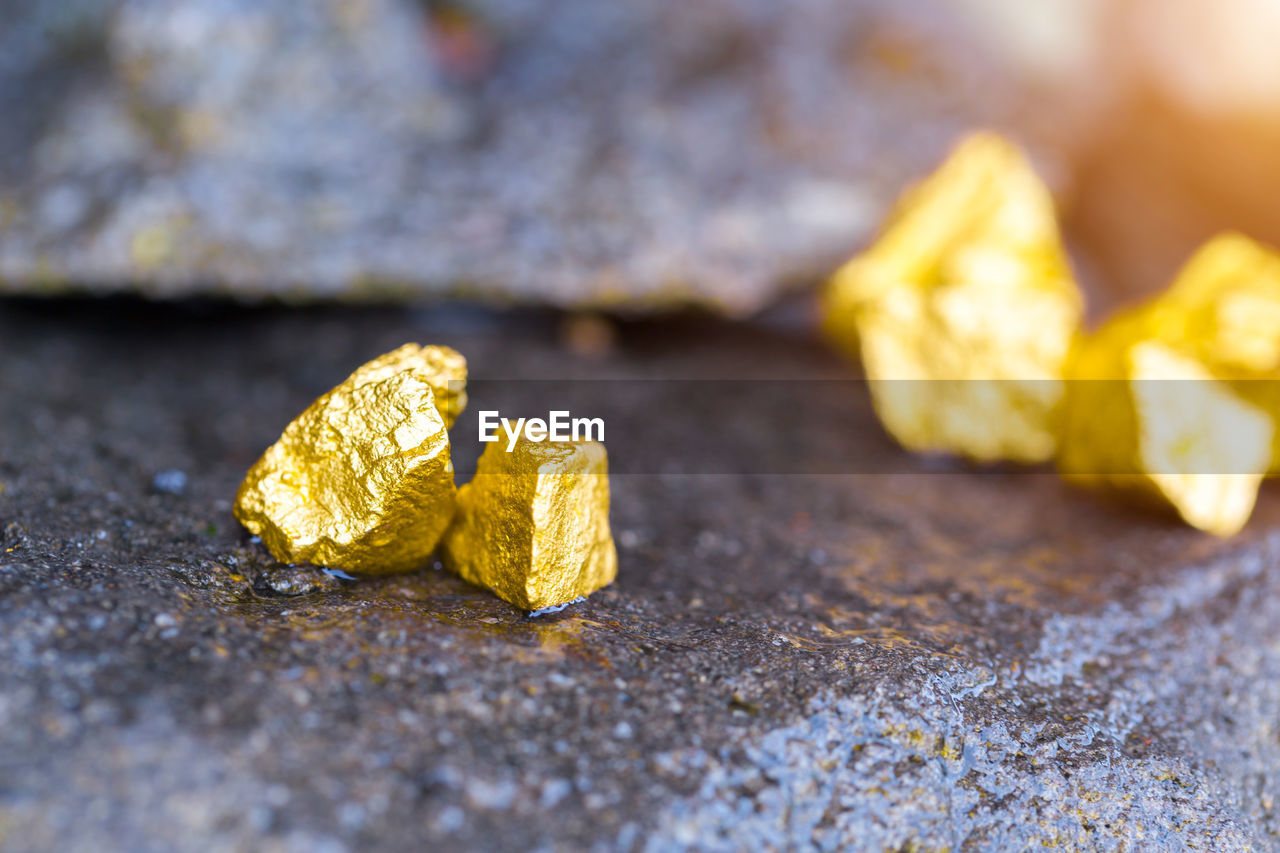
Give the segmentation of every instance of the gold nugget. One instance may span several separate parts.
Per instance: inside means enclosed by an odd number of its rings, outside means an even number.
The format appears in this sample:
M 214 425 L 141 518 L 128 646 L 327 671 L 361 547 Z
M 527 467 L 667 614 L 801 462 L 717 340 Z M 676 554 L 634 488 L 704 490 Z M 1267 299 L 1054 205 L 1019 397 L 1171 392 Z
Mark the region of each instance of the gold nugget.
M 466 359 L 450 348 L 408 344 L 362 366 L 300 414 L 249 471 L 236 496 L 234 515 L 264 542 L 275 558 L 286 563 L 304 562 L 361 573 L 388 573 L 412 570 L 425 564 L 453 516 L 456 495 L 447 429 L 465 405 Z
M 903 196 L 874 245 L 840 269 L 824 293 L 824 331 L 837 346 L 862 360 L 876 410 L 888 431 L 910 450 L 960 453 L 980 461 L 1007 459 L 1034 463 L 1052 457 L 1055 441 L 1051 416 L 1062 395 L 1061 374 L 1082 314 L 1082 303 L 1059 234 L 1051 196 L 1017 147 L 994 134 L 977 134 L 963 141 L 935 173 Z
M 617 556 L 609 525 L 609 487 L 605 447 L 596 441 L 536 442 L 521 437 L 510 452 L 506 451 L 510 437 L 504 428 L 481 456 L 474 479 L 459 490 L 457 515 L 443 542 L 444 563 L 469 582 L 494 590 L 499 597 L 522 609 L 535 610 L 569 602 L 610 584 L 617 574 Z
M 1238 394 L 1266 411 L 1276 423 L 1280 418 L 1280 254 L 1241 235 L 1228 233 L 1215 237 L 1198 250 L 1180 272 L 1171 287 L 1149 305 L 1150 325 L 1149 334 L 1195 357 L 1217 377 L 1229 381 Z M 1280 430 L 1276 430 L 1271 473 L 1280 471 Z
M 1242 528 L 1252 511 L 1259 485 L 1271 459 L 1272 424 L 1264 412 L 1238 395 L 1229 383 L 1219 380 L 1201 361 L 1161 335 L 1165 305 L 1157 302 L 1111 319 L 1101 330 L 1078 343 L 1070 363 L 1066 395 L 1061 413 L 1058 467 L 1069 480 L 1089 485 L 1117 486 L 1150 494 L 1173 506 L 1185 521 L 1196 527 L 1226 537 Z

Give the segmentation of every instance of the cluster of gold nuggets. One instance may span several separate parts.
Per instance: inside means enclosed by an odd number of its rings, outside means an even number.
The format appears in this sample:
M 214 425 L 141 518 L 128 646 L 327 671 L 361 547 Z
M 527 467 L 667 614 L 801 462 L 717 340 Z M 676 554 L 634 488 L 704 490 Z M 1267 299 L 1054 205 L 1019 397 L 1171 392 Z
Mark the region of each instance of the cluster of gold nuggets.
M 1236 234 L 1216 237 L 1194 256 L 1165 293 L 1085 334 L 1081 328 L 1083 302 L 1059 234 L 1052 198 L 1020 151 L 997 135 L 980 134 L 963 141 L 939 170 L 905 195 L 873 246 L 840 269 L 825 292 L 825 332 L 864 364 L 876 410 L 891 434 L 912 451 L 957 453 L 977 461 L 1056 462 L 1065 476 L 1080 482 L 1124 487 L 1163 500 L 1195 527 L 1229 536 L 1248 521 L 1262 477 L 1280 468 L 1280 255 Z M 366 574 L 407 571 L 422 567 L 438 548 L 448 568 L 529 611 L 562 604 L 609 584 L 617 573 L 617 558 L 608 522 L 609 494 L 605 448 L 596 442 L 537 443 L 521 438 L 510 453 L 505 435 L 483 453 L 473 482 L 455 489 L 448 431 L 465 405 L 466 360 L 452 349 L 409 344 L 364 365 L 298 416 L 248 473 L 235 500 L 235 516 L 283 563 L 303 562 Z
M 466 405 L 466 361 L 449 347 L 407 345 L 365 364 L 300 414 L 249 471 L 235 499 L 234 514 L 283 563 L 307 563 L 364 574 L 404 573 L 424 566 L 438 547 L 445 565 L 470 582 L 488 588 L 518 607 L 531 611 L 566 603 L 611 583 L 617 573 L 617 557 L 610 530 L 607 462 L 603 444 L 589 440 L 547 444 L 520 439 L 508 453 L 509 436 L 487 446 L 472 482 L 456 489 L 448 430 Z
M 1052 198 L 1018 148 L 996 135 L 978 134 L 963 141 L 940 168 L 902 198 L 874 245 L 840 269 L 825 291 L 824 331 L 864 365 L 876 410 L 889 432 L 910 450 L 959 454 L 981 462 L 1000 460 L 1034 463 L 1054 459 L 1063 475 L 1076 482 L 1117 487 L 1157 499 L 1174 508 L 1190 525 L 1221 535 L 1232 535 L 1248 521 L 1262 477 L 1280 468 L 1280 254 L 1234 233 L 1215 237 L 1195 254 L 1164 293 L 1086 333 L 1081 328 L 1083 302 L 1059 234 Z

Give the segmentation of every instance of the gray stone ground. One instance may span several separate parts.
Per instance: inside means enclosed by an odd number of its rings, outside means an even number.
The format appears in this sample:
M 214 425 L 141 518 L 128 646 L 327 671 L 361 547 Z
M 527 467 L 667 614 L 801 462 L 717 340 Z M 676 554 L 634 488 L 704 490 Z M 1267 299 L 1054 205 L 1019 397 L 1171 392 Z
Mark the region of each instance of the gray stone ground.
M 615 585 L 560 613 L 534 619 L 433 567 L 398 578 L 350 581 L 277 565 L 235 525 L 228 503 L 246 467 L 291 416 L 360 361 L 410 339 L 461 347 L 478 377 L 849 377 L 841 363 L 785 326 L 732 327 L 695 319 L 623 326 L 616 346 L 589 362 L 566 351 L 553 317 L 490 315 L 461 310 L 260 312 L 123 303 L 0 303 L 0 846 L 6 850 L 837 849 L 874 850 L 1277 850 L 1276 767 L 1280 765 L 1280 501 L 1269 487 L 1246 533 L 1225 543 L 1062 484 L 1045 472 L 977 471 L 904 455 L 876 430 L 860 387 L 812 396 L 781 435 L 773 418 L 724 424 L 674 406 L 663 419 L 698 417 L 705 443 L 765 432 L 775 448 L 855 444 L 880 461 L 876 474 L 758 475 L 768 460 L 746 460 L 737 474 L 615 474 L 613 517 L 622 569 Z M 619 468 L 638 443 L 609 443 Z M 459 457 L 475 449 L 455 431 Z
M 1029 97 L 999 63 L 984 55 L 943 0 L 458 0 L 188 0 L 0 0 L 0 292 L 139 291 L 158 296 L 216 293 L 248 298 L 388 300 L 459 294 L 499 301 L 648 308 L 693 302 L 736 313 L 753 311 L 785 288 L 825 275 L 864 240 L 902 184 L 930 167 L 957 134 L 981 124 L 1008 120 Z

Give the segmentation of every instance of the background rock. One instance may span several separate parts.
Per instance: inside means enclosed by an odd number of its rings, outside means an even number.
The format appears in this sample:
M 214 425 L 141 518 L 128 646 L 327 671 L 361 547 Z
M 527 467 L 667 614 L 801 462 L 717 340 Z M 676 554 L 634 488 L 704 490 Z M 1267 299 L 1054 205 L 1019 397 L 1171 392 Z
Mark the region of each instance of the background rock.
M 1010 120 L 1028 93 L 965 33 L 964 18 L 935 0 L 810 0 L 782 5 L 768 0 L 613 2 L 334 0 L 302 4 L 278 0 L 78 0 L 68 3 L 2 0 L 0 15 L 0 288 L 20 292 L 137 290 L 158 297 L 210 292 L 245 297 L 391 299 L 447 295 L 640 308 L 695 302 L 738 313 L 756 309 L 786 286 L 825 274 L 864 239 L 903 182 L 931 166 L 956 135 L 976 124 Z
M 279 0 L 67 0 L 0 0 L 0 291 L 35 293 L 134 291 L 150 296 L 229 295 L 242 300 L 419 300 L 451 296 L 645 311 L 693 303 L 738 315 L 756 310 L 789 288 L 815 283 L 866 240 L 897 191 L 931 167 L 958 134 L 984 124 L 1012 132 L 1032 149 L 1059 198 L 1072 253 L 1097 315 L 1163 287 L 1200 241 L 1225 228 L 1278 244 L 1280 90 L 1274 82 L 1279 0 L 1040 0 L 799 0 L 627 0 L 328 0 L 300 5 Z

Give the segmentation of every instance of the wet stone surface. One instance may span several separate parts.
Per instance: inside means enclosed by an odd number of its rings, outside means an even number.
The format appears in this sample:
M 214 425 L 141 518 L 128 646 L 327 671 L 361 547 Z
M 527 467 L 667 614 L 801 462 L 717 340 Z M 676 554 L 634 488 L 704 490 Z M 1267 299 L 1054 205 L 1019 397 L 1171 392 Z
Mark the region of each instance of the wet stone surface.
M 621 327 L 615 348 L 586 363 L 562 348 L 553 318 L 488 316 L 457 311 L 253 313 L 92 303 L 75 307 L 0 305 L 0 841 L 6 849 L 477 849 L 740 849 L 744 844 L 865 849 L 1275 849 L 1280 693 L 1280 500 L 1267 488 L 1246 532 L 1226 542 L 1068 488 L 1046 472 L 982 471 L 908 457 L 872 426 L 865 392 L 827 398 L 803 414 L 806 438 L 864 443 L 882 462 L 875 475 L 615 474 L 612 522 L 621 560 L 618 582 L 584 602 L 535 619 L 434 567 L 399 577 L 352 581 L 308 567 L 280 567 L 233 522 L 229 502 L 244 471 L 290 417 L 358 364 L 407 340 L 451 344 L 467 354 L 477 378 L 595 376 L 842 377 L 846 368 L 801 335 L 765 326 L 741 328 L 691 321 Z M 183 472 L 183 489 L 155 488 L 157 474 Z

